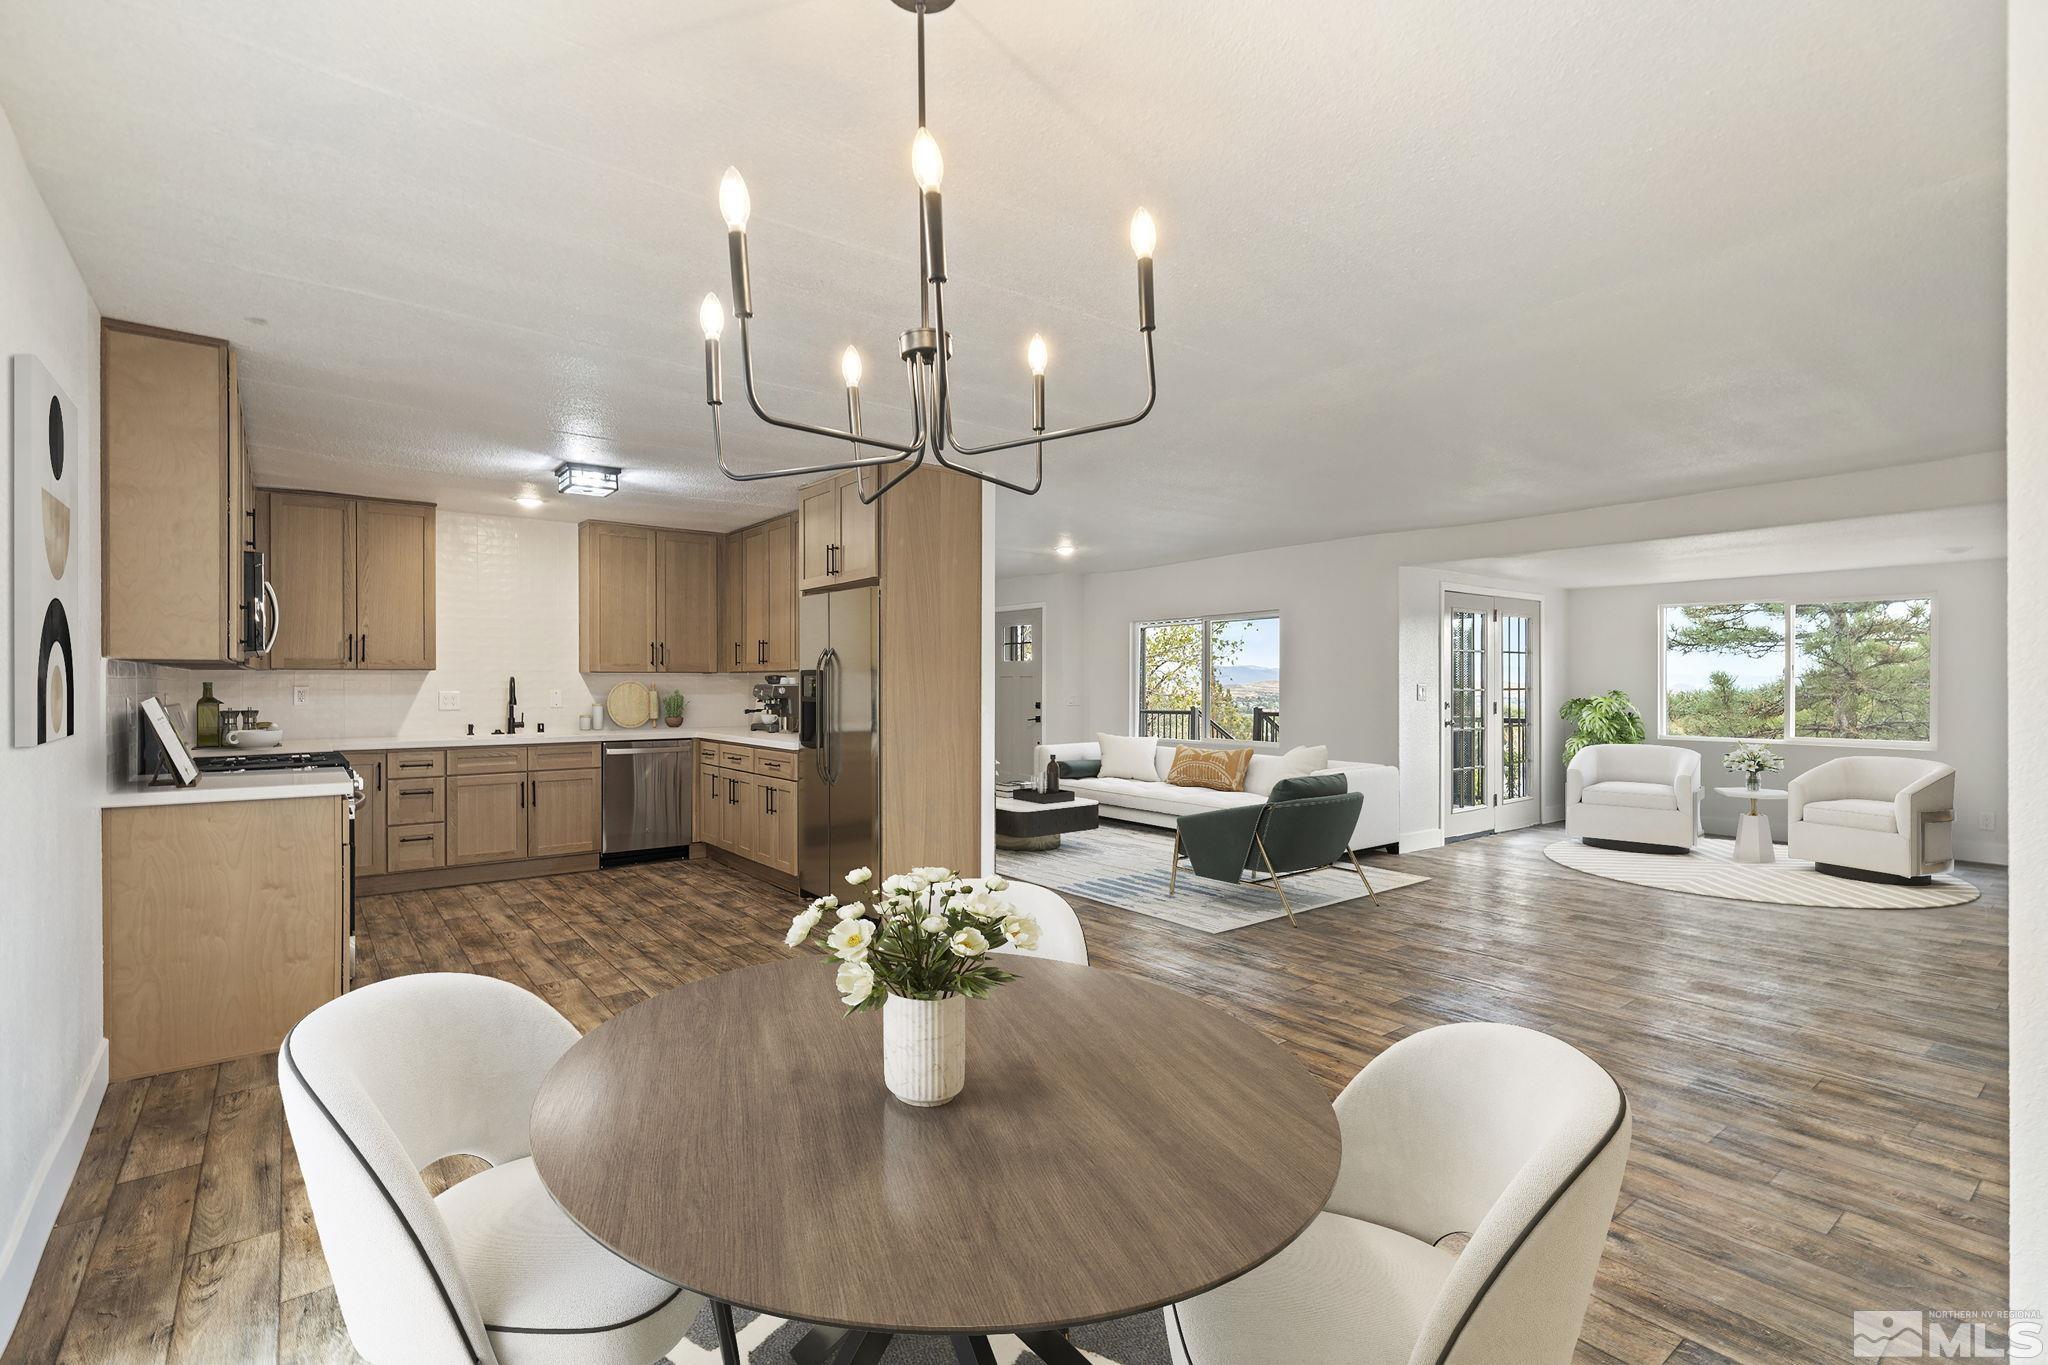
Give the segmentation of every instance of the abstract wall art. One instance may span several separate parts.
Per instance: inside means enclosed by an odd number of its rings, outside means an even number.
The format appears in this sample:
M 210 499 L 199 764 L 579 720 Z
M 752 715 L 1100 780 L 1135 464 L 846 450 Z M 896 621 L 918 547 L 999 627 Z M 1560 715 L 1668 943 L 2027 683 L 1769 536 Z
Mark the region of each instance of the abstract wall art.
M 16 747 L 31 747 L 68 737 L 76 732 L 77 666 L 73 631 L 82 610 L 79 551 L 85 525 L 80 500 L 84 482 L 77 455 L 81 430 L 77 408 L 37 358 L 16 355 L 11 362 L 13 555 L 13 732 Z

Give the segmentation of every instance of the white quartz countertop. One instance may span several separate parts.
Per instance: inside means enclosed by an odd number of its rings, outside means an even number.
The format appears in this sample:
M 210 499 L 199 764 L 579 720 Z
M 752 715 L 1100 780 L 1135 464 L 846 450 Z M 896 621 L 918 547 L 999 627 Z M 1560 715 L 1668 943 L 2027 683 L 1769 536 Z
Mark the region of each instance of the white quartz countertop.
M 287 731 L 281 749 L 291 752 L 318 752 L 331 751 L 367 752 L 522 745 L 676 741 L 703 739 L 791 751 L 801 747 L 795 734 L 752 731 L 742 727 L 714 728 L 686 726 L 671 728 L 664 725 L 629 729 L 614 727 L 592 730 L 567 729 L 542 733 L 526 730 L 515 735 L 491 734 L 405 737 L 377 736 L 348 738 L 322 737 L 302 739 Z M 200 757 L 265 751 L 252 749 L 204 748 L 193 751 Z
M 321 771 L 246 773 L 202 773 L 197 784 L 191 787 L 151 786 L 140 779 L 113 791 L 102 800 L 103 807 L 112 808 L 180 804 L 195 804 L 316 797 L 350 797 L 354 787 L 347 772 Z

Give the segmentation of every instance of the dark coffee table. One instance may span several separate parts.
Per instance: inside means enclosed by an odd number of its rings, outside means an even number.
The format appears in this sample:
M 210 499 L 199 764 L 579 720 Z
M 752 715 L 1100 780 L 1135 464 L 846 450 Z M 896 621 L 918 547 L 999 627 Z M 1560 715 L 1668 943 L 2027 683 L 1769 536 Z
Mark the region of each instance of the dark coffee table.
M 1100 802 L 1079 796 L 1066 801 L 1044 804 L 1020 800 L 999 794 L 995 801 L 995 843 L 1000 850 L 1041 851 L 1059 847 L 1062 833 L 1081 832 L 1098 828 Z

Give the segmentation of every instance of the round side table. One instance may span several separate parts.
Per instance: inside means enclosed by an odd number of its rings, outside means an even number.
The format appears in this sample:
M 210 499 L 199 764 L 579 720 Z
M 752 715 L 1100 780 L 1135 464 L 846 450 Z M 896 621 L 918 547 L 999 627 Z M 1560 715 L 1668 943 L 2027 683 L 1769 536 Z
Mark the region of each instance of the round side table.
M 1783 789 L 1736 787 L 1715 787 L 1715 794 L 1725 797 L 1748 801 L 1749 807 L 1738 819 L 1733 860 L 1738 863 L 1767 864 L 1777 861 L 1769 819 L 1760 813 L 1759 803 L 1766 801 L 1782 802 L 1788 799 L 1788 792 Z

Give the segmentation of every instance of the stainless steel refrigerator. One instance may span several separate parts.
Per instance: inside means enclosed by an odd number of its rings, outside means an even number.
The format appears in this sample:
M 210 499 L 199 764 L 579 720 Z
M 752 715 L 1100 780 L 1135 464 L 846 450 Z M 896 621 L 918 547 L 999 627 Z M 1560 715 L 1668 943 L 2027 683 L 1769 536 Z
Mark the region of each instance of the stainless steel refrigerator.
M 810 662 L 799 677 L 799 798 L 800 840 L 798 866 L 801 889 L 809 895 L 846 894 L 845 873 L 865 865 L 880 874 L 879 588 L 871 587 L 809 594 L 801 598 L 799 658 Z

